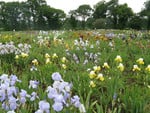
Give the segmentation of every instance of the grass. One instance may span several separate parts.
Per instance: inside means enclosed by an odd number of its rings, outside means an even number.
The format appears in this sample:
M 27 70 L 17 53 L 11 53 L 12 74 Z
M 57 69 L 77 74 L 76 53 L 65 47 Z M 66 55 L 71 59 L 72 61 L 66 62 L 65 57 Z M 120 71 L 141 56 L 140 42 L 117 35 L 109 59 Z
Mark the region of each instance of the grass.
M 26 31 L 22 32 L 2 32 L 0 35 L 0 42 L 4 45 L 13 40 L 15 48 L 18 48 L 18 43 L 27 44 L 31 46 L 30 50 L 27 57 L 22 57 L 20 52 L 18 59 L 15 59 L 16 54 L 12 53 L 0 54 L 0 73 L 1 75 L 5 73 L 9 75 L 14 74 L 23 82 L 17 84 L 18 90 L 25 89 L 30 95 L 34 90 L 38 95 L 40 97 L 33 102 L 31 102 L 28 98 L 25 104 L 19 106 L 15 111 L 17 113 L 30 113 L 35 112 L 38 108 L 38 102 L 48 97 L 45 91 L 47 87 L 53 83 L 51 76 L 54 72 L 58 72 L 61 74 L 64 81 L 71 82 L 73 86 L 70 95 L 79 95 L 81 103 L 84 104 L 87 113 L 148 113 L 150 109 L 150 71 L 146 71 L 145 69 L 150 63 L 149 55 L 150 51 L 149 46 L 150 37 L 145 39 L 145 32 L 142 37 L 134 39 L 130 39 L 128 31 L 110 31 L 115 33 L 115 37 L 110 40 L 104 35 L 109 32 L 109 30 L 105 31 L 52 31 L 39 33 L 39 31 L 33 32 Z M 31 80 L 38 80 L 40 84 L 39 85 L 38 90 L 28 88 L 29 82 Z M 115 62 L 116 55 L 120 55 L 122 59 L 122 63 L 124 67 L 124 71 L 121 71 L 117 68 L 119 63 Z M 91 70 L 92 72 L 94 66 L 99 66 L 102 68 L 97 73 L 95 70 L 96 77 L 90 79 L 89 74 Z M 79 112 L 79 110 L 72 107 L 65 107 L 60 113 L 66 113 Z M 97 79 L 98 73 L 103 73 L 104 81 Z M 50 56 L 50 62 L 46 64 L 46 60 L 45 55 L 47 52 Z M 136 62 L 140 58 L 144 58 L 144 63 L 145 64 L 141 65 Z M 141 70 L 139 71 L 133 71 L 133 65 L 138 65 Z M 123 33 L 128 36 L 124 41 L 118 33 Z M 104 61 L 111 67 L 108 69 L 103 68 Z M 37 59 L 39 65 L 35 65 L 31 62 L 35 59 Z M 33 65 L 38 70 L 30 71 L 30 69 Z M 90 81 L 94 81 L 95 86 L 90 86 Z M 64 56 L 67 60 L 66 62 L 62 62 L 61 60 Z M 66 64 L 66 69 L 62 68 L 62 64 Z M 1 106 L 0 112 L 5 112 L 8 110 L 3 110 Z M 54 52 L 59 57 L 53 58 Z M 52 102 L 49 98 L 48 102 L 52 104 Z M 51 108 L 51 112 L 55 113 L 55 111 Z M 79 43 L 75 44 L 75 39 Z M 2 51 L 1 47 L 0 51 Z M 2 101 L 0 105 L 3 103 Z

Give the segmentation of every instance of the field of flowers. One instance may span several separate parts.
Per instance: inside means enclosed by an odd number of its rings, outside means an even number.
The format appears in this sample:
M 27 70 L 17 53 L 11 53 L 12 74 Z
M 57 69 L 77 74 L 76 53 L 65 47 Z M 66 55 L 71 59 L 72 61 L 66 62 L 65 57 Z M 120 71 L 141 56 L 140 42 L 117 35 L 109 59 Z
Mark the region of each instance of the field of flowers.
M 65 113 L 150 113 L 150 32 L 144 31 L 130 31 L 100 30 L 94 31 L 35 31 L 13 32 L 1 32 L 0 35 L 0 113 L 58 113 L 56 112 Z

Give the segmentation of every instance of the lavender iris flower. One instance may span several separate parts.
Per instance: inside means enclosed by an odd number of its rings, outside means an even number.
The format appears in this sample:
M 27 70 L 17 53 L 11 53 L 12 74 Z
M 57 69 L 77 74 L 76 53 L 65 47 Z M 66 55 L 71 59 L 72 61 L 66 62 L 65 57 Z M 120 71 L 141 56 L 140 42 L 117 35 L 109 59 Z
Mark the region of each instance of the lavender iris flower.
M 36 98 L 40 98 L 38 97 L 36 92 L 32 92 L 31 96 L 30 101 L 34 101 Z
M 50 110 L 50 107 L 49 103 L 44 100 L 43 100 L 39 102 L 39 109 L 43 111 L 43 112 L 50 113 L 49 108 Z
M 81 104 L 80 102 L 80 98 L 76 95 L 75 96 L 74 95 L 72 99 L 71 97 L 71 102 L 75 107 L 79 108 Z
M 9 102 L 10 110 L 15 110 L 17 107 L 17 102 L 16 104 L 17 99 L 12 96 L 13 97 L 9 97 L 9 101 L 7 102 Z
M 62 81 L 61 75 L 57 72 L 56 72 L 52 74 L 52 79 L 55 81 Z
M 35 80 L 30 80 L 29 84 L 29 88 L 31 88 L 36 89 L 38 86 L 39 82 Z
M 52 106 L 55 111 L 60 112 L 63 108 L 63 104 L 60 102 L 55 102 Z

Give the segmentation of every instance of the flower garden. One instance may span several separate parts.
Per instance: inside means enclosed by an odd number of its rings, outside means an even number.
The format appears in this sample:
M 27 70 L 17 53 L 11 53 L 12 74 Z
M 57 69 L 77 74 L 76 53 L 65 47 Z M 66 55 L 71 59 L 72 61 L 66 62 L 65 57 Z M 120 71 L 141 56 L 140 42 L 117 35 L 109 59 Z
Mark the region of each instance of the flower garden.
M 65 113 L 149 113 L 150 109 L 150 31 L 106 30 L 96 30 L 94 31 L 39 31 L 7 32 L 1 32 L 0 35 L 0 113 L 58 113 L 56 112 Z

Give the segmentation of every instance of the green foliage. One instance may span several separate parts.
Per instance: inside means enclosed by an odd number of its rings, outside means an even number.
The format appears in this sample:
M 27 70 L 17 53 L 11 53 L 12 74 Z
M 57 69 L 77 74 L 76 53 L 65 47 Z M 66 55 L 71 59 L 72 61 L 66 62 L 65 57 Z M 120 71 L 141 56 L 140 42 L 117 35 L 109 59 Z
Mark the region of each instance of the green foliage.
M 150 29 L 150 0 L 148 0 L 144 3 L 145 7 L 140 13 L 141 16 L 146 16 L 147 20 L 147 29 Z
M 106 18 L 107 6 L 106 2 L 104 0 L 99 2 L 94 6 L 95 9 L 93 15 L 93 16 L 95 19 L 102 18 Z
M 57 9 L 52 7 L 48 5 L 47 4 L 45 0 L 28 0 L 24 2 L 0 2 L 0 31 L 6 30 L 9 31 L 15 30 L 19 31 L 24 30 L 40 30 L 69 29 L 92 29 L 96 28 L 101 29 L 109 28 L 114 29 L 126 29 L 130 28 L 135 29 L 149 29 L 150 27 L 149 0 L 145 2 L 144 7 L 138 14 L 134 13 L 130 7 L 125 3 L 126 4 L 120 4 L 119 5 L 118 0 L 111 0 L 107 2 L 103 0 L 94 5 L 94 9 L 92 9 L 90 5 L 86 4 L 84 4 L 80 5 L 77 9 L 73 10 L 72 9 L 66 17 L 66 15 L 63 10 Z M 105 25 L 100 23 L 103 23 L 104 20 Z
M 102 18 L 100 19 L 96 19 L 93 23 L 93 27 L 97 29 L 102 29 L 106 28 L 106 20 Z
M 65 18 L 65 14 L 63 10 L 53 8 L 49 6 L 48 6 L 45 0 L 40 1 L 40 2 L 37 0 L 29 0 L 25 2 L 7 2 L 9 3 L 1 2 L 0 5 L 1 6 L 0 13 L 0 17 L 1 15 L 0 22 L 1 27 L 0 29 L 5 30 L 27 30 L 32 29 L 36 30 L 41 29 L 45 30 L 50 29 L 60 29 L 62 26 L 63 21 L 61 21 Z

